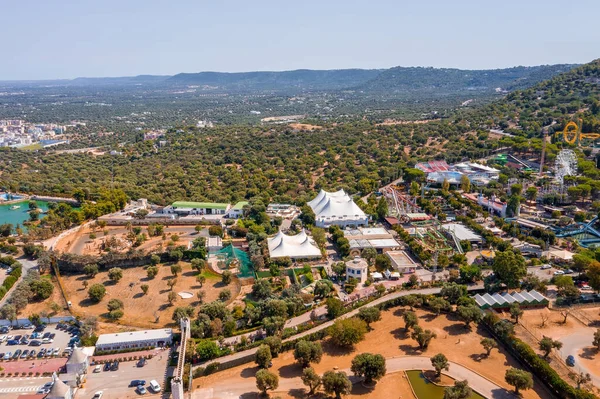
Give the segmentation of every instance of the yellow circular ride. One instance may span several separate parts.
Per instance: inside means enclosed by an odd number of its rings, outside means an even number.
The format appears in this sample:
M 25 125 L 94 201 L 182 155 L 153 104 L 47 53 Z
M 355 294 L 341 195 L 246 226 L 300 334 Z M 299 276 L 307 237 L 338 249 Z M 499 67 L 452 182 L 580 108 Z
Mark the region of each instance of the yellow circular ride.
M 566 143 L 571 144 L 577 144 L 581 143 L 582 139 L 591 139 L 595 140 L 600 138 L 600 133 L 582 133 L 577 123 L 573 121 L 568 122 L 563 131 L 563 138 Z

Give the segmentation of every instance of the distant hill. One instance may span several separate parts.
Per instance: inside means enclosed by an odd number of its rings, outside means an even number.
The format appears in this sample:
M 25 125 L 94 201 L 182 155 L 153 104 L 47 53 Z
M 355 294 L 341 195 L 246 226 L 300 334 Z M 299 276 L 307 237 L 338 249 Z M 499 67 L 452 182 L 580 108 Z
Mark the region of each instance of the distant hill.
M 561 65 L 551 65 L 528 67 L 516 67 L 503 69 L 485 70 L 466 70 L 442 68 L 407 67 L 395 67 L 383 71 L 373 79 L 357 87 L 365 92 L 382 93 L 430 92 L 439 94 L 465 92 L 494 92 L 497 87 L 503 90 L 512 90 L 527 87 L 571 69 L 577 65 L 559 64 Z
M 115 86 L 124 85 L 149 84 L 156 84 L 164 82 L 171 77 L 169 76 L 147 75 L 137 75 L 139 76 L 123 77 L 102 77 L 98 78 L 94 77 L 81 77 L 68 81 L 70 86 L 102 86 L 111 85 Z
M 303 69 L 299 70 L 276 72 L 253 72 L 231 73 L 212 72 L 186 73 L 177 74 L 169 79 L 167 83 L 178 85 L 192 85 L 209 86 L 217 89 L 229 91 L 252 91 L 273 90 L 277 91 L 294 90 L 336 90 L 356 86 L 377 77 L 383 70 L 348 69 L 334 70 L 311 70 Z

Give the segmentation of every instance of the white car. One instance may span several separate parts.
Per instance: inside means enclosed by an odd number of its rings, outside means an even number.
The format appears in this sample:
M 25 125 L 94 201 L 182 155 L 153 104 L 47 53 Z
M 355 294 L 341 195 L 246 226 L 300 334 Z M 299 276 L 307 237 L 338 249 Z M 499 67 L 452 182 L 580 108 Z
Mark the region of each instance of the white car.
M 58 347 L 54 348 L 53 352 L 53 356 L 58 356 L 60 353 L 60 349 L 61 348 Z
M 103 391 L 97 391 L 94 395 L 92 399 L 98 399 L 102 398 L 103 394 Z
M 10 359 L 12 356 L 12 352 L 8 352 L 4 354 L 3 360 L 10 360 Z
M 541 266 L 541 270 L 544 270 L 552 268 L 553 267 L 549 264 L 544 264 Z
M 42 340 L 42 344 L 49 344 L 53 342 L 53 339 L 47 338 L 43 338 Z
M 0 343 L 1 343 L 7 340 L 8 336 L 7 338 L 7 335 L 4 335 L 0 336 Z
M 93 372 L 96 373 L 100 373 L 102 371 L 102 367 L 99 365 L 98 365 L 94 368 Z
M 565 274 L 564 271 L 560 270 L 558 270 L 554 272 L 553 275 L 563 275 Z

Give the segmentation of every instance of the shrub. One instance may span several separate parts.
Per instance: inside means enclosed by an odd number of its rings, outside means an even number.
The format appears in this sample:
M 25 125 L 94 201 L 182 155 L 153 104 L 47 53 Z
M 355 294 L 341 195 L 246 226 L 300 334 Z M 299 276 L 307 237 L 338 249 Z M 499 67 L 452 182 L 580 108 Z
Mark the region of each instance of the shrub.
M 93 284 L 88 291 L 88 295 L 91 300 L 95 302 L 100 302 L 105 295 L 106 291 L 105 287 L 101 284 Z

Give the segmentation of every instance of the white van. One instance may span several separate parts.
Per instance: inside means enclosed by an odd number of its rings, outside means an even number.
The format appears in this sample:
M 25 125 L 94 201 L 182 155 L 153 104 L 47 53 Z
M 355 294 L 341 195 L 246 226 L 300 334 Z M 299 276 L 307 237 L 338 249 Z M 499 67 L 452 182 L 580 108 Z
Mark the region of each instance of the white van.
M 161 387 L 160 386 L 156 380 L 151 380 L 149 384 L 150 389 L 154 392 L 157 393 L 158 393 L 161 391 Z

